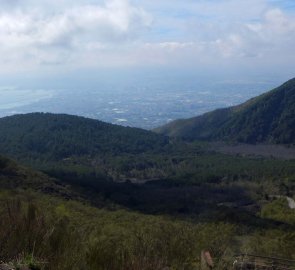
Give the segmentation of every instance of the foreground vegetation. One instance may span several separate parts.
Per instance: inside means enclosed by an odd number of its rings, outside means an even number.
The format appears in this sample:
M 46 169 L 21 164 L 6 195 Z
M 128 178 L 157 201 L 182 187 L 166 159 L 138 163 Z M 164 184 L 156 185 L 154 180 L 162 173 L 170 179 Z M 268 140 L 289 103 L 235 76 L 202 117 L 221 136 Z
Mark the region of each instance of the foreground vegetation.
M 5 194 L 1 193 L 1 199 L 0 254 L 1 258 L 7 261 L 18 261 L 31 259 L 34 264 L 38 265 L 43 269 L 160 269 L 168 266 L 172 269 L 191 269 L 199 264 L 199 256 L 202 249 L 209 248 L 216 257 L 222 256 L 231 240 L 235 230 L 234 225 L 224 224 L 194 224 L 187 222 L 172 220 L 168 218 L 143 215 L 122 210 L 112 211 L 100 210 L 74 202 L 67 202 L 34 194 L 26 194 L 20 193 L 12 199 L 9 193 Z
M 144 269 L 162 269 L 167 266 L 171 269 L 199 269 L 200 263 L 200 254 L 203 249 L 209 249 L 216 260 L 217 269 L 225 269 L 231 261 L 231 256 L 236 252 L 251 252 L 263 254 L 268 253 L 295 259 L 294 253 L 295 243 L 295 235 L 294 230 L 267 229 L 254 231 L 246 235 L 237 231 L 236 225 L 225 223 L 209 223 L 187 222 L 160 216 L 144 215 L 123 210 L 110 211 L 95 208 L 76 202 L 67 202 L 63 200 L 38 194 L 21 192 L 12 194 L 8 192 L 2 192 L 0 198 L 1 203 L 0 220 L 0 255 L 3 260 L 10 261 L 15 264 L 30 264 L 37 269 L 129 269 L 139 270 Z

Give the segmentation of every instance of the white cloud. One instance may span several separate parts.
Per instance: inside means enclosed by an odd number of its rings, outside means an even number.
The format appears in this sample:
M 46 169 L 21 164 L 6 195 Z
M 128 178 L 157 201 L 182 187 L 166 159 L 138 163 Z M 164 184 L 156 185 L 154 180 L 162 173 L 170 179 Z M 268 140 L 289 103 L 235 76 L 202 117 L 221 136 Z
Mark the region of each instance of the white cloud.
M 294 17 L 290 17 L 284 14 L 279 8 L 269 10 L 265 13 L 263 22 L 254 24 L 248 24 L 249 29 L 256 33 L 263 39 L 267 41 L 275 41 L 275 39 L 279 39 L 279 41 L 283 42 L 282 38 L 283 39 L 289 38 L 294 39 L 295 29 L 295 21 Z
M 148 50 L 159 49 L 164 50 L 168 52 L 173 52 L 180 49 L 186 49 L 194 46 L 196 45 L 192 42 L 161 42 L 159 43 L 147 43 L 143 46 Z
M 0 0 L 0 70 L 38 68 L 42 66 L 59 65 L 63 68 L 74 68 L 78 66 L 90 67 L 97 66 L 137 66 L 150 65 L 183 66 L 214 66 L 225 63 L 233 69 L 245 65 L 262 67 L 268 65 L 276 66 L 280 62 L 280 69 L 290 67 L 290 57 L 294 56 L 295 38 L 295 18 L 294 13 L 285 10 L 274 1 L 262 0 L 159 0 L 25 0 Z
M 102 5 L 89 5 L 76 6 L 57 12 L 49 13 L 39 7 L 34 8 L 29 12 L 24 8 L 0 13 L 0 41 L 2 45 L 0 48 L 0 59 L 13 66 L 17 63 L 24 63 L 24 60 L 35 64 L 42 63 L 56 62 L 59 63 L 71 58 L 80 50 L 85 47 L 90 49 L 93 44 L 103 43 L 108 44 L 114 44 L 123 43 L 135 39 L 144 29 L 149 27 L 151 23 L 151 16 L 142 9 L 132 5 L 126 0 L 111 0 Z

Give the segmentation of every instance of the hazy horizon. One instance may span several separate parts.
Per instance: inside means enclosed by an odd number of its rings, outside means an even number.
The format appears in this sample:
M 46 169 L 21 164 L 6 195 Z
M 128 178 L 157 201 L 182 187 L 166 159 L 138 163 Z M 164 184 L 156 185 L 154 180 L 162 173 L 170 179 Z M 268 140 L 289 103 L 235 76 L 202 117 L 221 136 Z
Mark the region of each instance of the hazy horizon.
M 0 117 L 9 115 L 34 112 L 41 112 L 64 113 L 83 116 L 121 125 L 151 129 L 167 123 L 176 119 L 193 117 L 215 109 L 236 105 L 267 91 L 279 85 L 279 80 L 274 78 L 270 80 L 263 79 L 257 80 L 244 79 L 228 80 L 224 78 L 201 78 L 188 74 L 172 73 L 160 74 L 156 72 L 136 72 L 136 76 L 131 76 L 135 73 L 117 74 L 116 79 L 112 80 L 113 74 L 95 80 L 84 86 L 85 83 L 77 78 L 70 81 L 71 87 L 67 81 L 56 82 L 52 84 L 48 83 L 46 89 L 36 85 L 21 85 L 17 87 L 7 86 L 1 88 L 0 97 Z
M 145 118 L 155 114 L 149 127 L 164 123 L 176 117 L 187 117 L 199 114 L 218 107 L 237 104 L 274 87 L 295 76 L 295 2 L 288 0 L 193 0 L 180 1 L 170 0 L 155 1 L 151 0 L 57 0 L 26 0 L 0 0 L 0 100 L 0 115 L 39 110 L 58 112 L 69 112 L 117 123 L 115 117 L 99 110 L 106 103 L 111 102 L 111 95 L 118 97 L 121 92 L 123 108 L 110 107 L 118 116 L 119 123 L 125 124 L 126 116 L 120 115 L 129 105 L 139 117 Z M 126 98 L 141 98 L 142 111 L 136 107 L 127 104 Z M 76 97 L 75 101 L 57 105 L 59 98 L 73 100 L 72 94 Z M 75 105 L 84 98 L 85 106 L 91 108 L 91 112 Z M 211 92 L 211 99 L 203 100 L 199 92 Z M 157 114 L 163 114 L 162 109 L 168 110 L 162 120 L 155 120 Z M 177 96 L 181 97 L 181 105 L 177 104 Z M 204 107 L 197 107 L 198 103 L 204 102 Z M 195 102 L 187 105 L 184 100 Z M 135 119 L 130 125 L 137 126 Z

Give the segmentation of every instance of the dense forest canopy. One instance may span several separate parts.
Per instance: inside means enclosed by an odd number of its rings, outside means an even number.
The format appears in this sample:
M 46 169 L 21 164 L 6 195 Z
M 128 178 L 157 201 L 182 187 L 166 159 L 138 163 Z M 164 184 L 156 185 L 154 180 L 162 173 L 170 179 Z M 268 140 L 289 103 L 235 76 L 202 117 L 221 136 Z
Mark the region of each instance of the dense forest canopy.
M 138 154 L 150 150 L 161 148 L 168 144 L 168 139 L 163 136 L 155 134 L 151 132 L 140 129 L 124 127 L 110 124 L 99 121 L 76 116 L 64 115 L 57 115 L 46 113 L 33 113 L 22 115 L 16 115 L 9 117 L 0 118 L 0 146 L 1 152 L 11 155 L 17 154 L 24 155 L 27 153 L 48 159 L 53 159 L 58 160 L 76 155 L 94 155 L 105 154 L 114 155 L 124 153 Z

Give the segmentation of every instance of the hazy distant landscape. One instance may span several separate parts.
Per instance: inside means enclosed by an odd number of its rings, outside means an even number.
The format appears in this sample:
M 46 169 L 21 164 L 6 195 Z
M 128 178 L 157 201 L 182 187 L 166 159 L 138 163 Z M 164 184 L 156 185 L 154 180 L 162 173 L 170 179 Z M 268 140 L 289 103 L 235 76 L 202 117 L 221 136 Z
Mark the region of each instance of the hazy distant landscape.
M 12 89 L 3 87 L 3 91 L 0 92 L 0 116 L 33 112 L 41 112 L 64 113 L 83 116 L 125 126 L 138 127 L 148 129 L 154 128 L 176 119 L 193 117 L 218 108 L 222 108 L 236 105 L 262 93 L 267 89 L 273 88 L 276 84 L 270 80 L 263 82 L 216 81 L 210 82 L 203 82 L 193 78 L 179 80 L 179 78 L 163 80 L 166 78 L 147 81 L 143 81 L 139 79 L 131 81 L 127 80 L 119 83 L 103 82 L 98 83 L 96 87 L 83 88 L 63 89 L 56 90 L 52 89 L 41 89 L 33 90 L 18 88 Z

